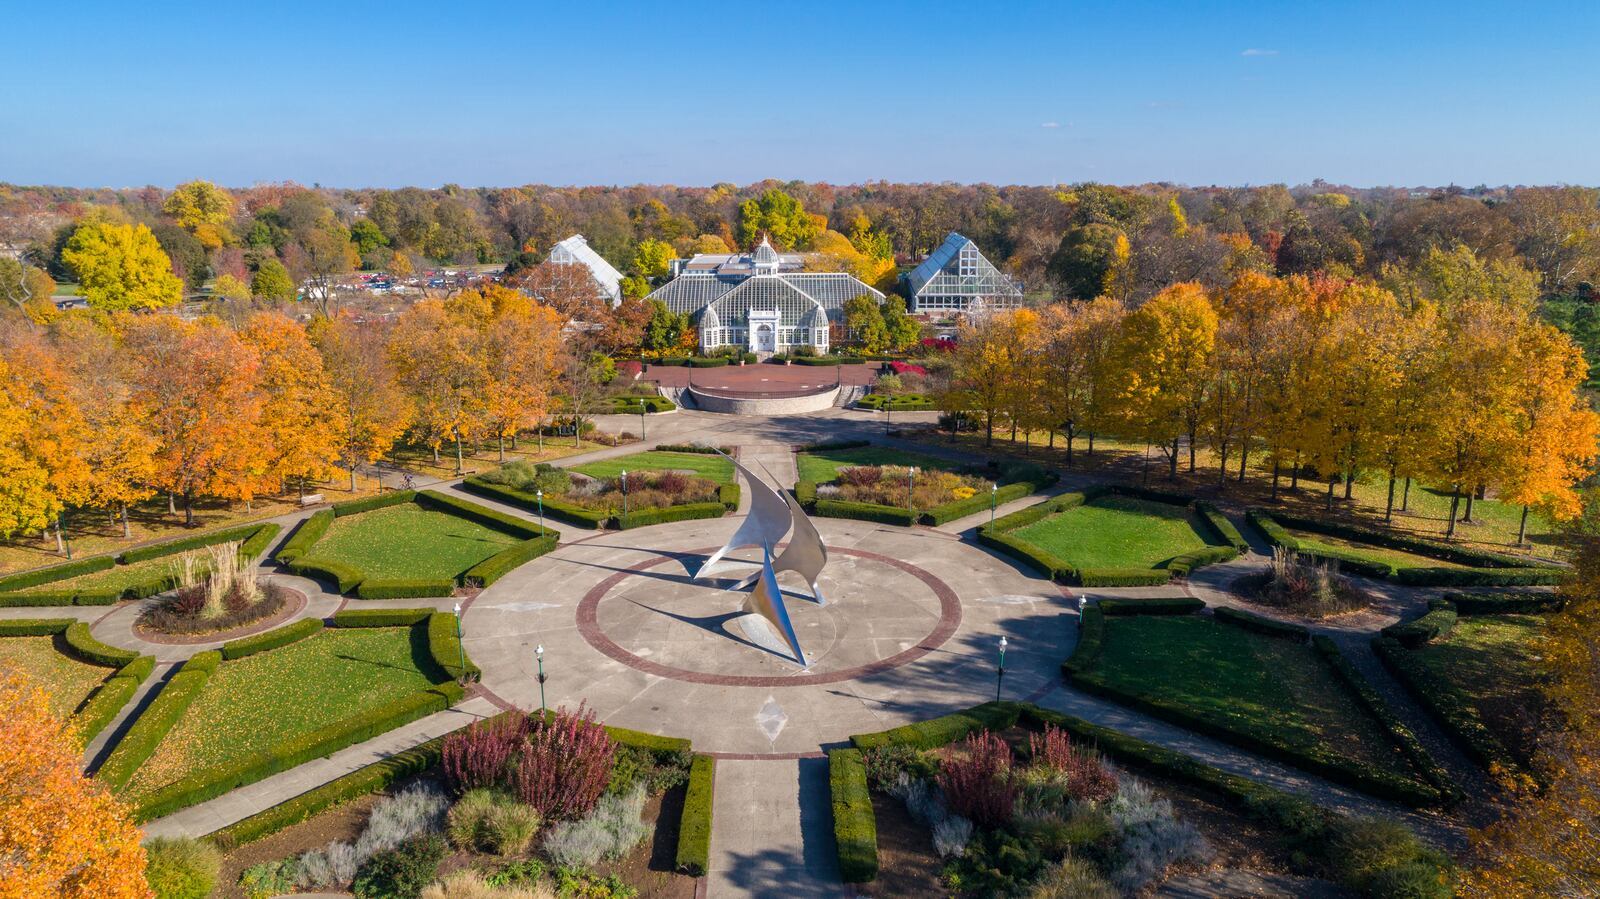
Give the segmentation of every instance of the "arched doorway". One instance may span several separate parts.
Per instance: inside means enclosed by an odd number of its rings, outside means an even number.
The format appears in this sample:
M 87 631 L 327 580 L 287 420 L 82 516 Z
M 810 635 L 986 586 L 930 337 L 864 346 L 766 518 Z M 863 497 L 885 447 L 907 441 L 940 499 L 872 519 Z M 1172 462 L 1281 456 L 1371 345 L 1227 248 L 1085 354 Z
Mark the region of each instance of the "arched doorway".
M 762 323 L 756 327 L 755 338 L 756 352 L 776 352 L 776 345 L 775 330 L 770 324 Z

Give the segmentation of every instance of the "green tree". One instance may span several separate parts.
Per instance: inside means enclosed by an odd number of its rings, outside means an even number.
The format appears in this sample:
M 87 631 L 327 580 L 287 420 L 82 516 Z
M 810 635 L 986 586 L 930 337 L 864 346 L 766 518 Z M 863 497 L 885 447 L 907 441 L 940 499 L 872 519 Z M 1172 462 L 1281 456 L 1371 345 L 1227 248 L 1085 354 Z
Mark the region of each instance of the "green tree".
M 905 352 L 917 344 L 921 334 L 921 325 L 907 313 L 905 299 L 897 295 L 889 295 L 883 305 L 883 318 L 888 334 L 888 343 L 893 352 Z
M 844 305 L 844 313 L 845 325 L 853 339 L 868 353 L 881 353 L 889 346 L 891 335 L 883 313 L 874 297 L 868 294 L 862 294 L 847 301 Z
M 250 288 L 253 295 L 260 298 L 284 302 L 293 301 L 295 294 L 294 284 L 286 268 L 276 258 L 270 258 L 263 261 L 252 277 Z
M 1049 272 L 1069 296 L 1080 299 L 1091 299 L 1098 296 L 1114 294 L 1120 277 L 1127 267 L 1131 248 L 1127 237 L 1117 226 L 1101 223 L 1092 223 L 1067 230 L 1050 261 Z
M 646 323 L 642 342 L 645 350 L 668 351 L 678 347 L 683 334 L 692 328 L 688 315 L 671 312 L 665 303 L 659 300 L 654 300 L 649 303 L 651 308 L 650 316 Z
M 360 219 L 350 229 L 351 240 L 354 244 L 358 253 L 364 257 L 380 248 L 389 246 L 390 241 L 378 225 L 370 219 Z
M 665 277 L 668 273 L 671 260 L 678 258 L 676 250 L 669 243 L 651 238 L 640 241 L 633 259 L 633 268 L 646 278 L 657 279 Z
M 199 239 L 185 230 L 171 223 L 159 222 L 152 228 L 152 232 L 160 246 L 171 262 L 172 270 L 184 283 L 191 292 L 201 290 L 211 272 L 207 249 Z
M 62 253 L 63 260 L 76 276 L 87 301 L 96 308 L 107 310 L 149 309 L 175 305 L 182 300 L 183 285 L 173 272 L 171 261 L 147 226 L 93 221 L 81 226 L 73 234 Z
M 798 200 L 781 190 L 773 188 L 767 190 L 758 198 L 745 201 L 739 208 L 737 235 L 741 245 L 753 246 L 764 232 L 776 246 L 787 249 L 806 249 L 823 230 L 823 223 L 806 212 Z
M 624 297 L 630 299 L 637 299 L 645 297 L 652 291 L 648 280 L 641 276 L 626 276 L 621 279 L 620 286 Z

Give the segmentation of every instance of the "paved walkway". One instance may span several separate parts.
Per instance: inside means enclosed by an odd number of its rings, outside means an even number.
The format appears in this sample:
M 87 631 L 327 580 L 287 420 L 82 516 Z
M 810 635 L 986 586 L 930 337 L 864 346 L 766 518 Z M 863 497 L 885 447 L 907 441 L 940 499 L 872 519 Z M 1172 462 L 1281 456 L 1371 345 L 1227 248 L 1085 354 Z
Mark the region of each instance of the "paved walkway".
M 713 899 L 740 896 L 838 897 L 852 895 L 841 882 L 834 838 L 827 761 L 823 758 L 717 761 L 713 816 L 714 828 L 706 894 Z

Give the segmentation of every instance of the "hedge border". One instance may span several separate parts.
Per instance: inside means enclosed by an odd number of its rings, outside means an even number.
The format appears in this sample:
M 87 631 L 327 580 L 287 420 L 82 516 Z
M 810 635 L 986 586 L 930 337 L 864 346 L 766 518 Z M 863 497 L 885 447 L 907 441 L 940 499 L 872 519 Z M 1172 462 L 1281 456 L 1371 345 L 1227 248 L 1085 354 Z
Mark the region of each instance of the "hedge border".
M 860 748 L 842 748 L 828 751 L 830 794 L 837 852 L 842 880 L 847 883 L 865 883 L 874 880 L 879 872 L 876 820 L 869 789 L 865 765 Z
M 395 491 L 381 492 L 372 496 L 332 504 L 331 510 L 336 518 L 415 501 L 418 490 L 396 490 Z
M 1429 753 L 1409 727 L 1402 721 L 1331 638 L 1320 634 L 1311 639 L 1312 648 L 1329 664 L 1335 674 L 1381 724 L 1394 742 L 1422 775 L 1439 793 L 1444 804 L 1453 804 L 1461 799 L 1462 793 L 1447 770 Z
M 664 523 L 688 520 L 721 518 L 729 511 L 723 501 L 714 502 L 685 504 L 667 507 L 651 507 L 615 517 L 613 521 L 619 530 L 624 530 Z
M 1090 669 L 1098 658 L 1103 645 L 1105 624 L 1104 613 L 1098 603 L 1085 606 L 1080 615 L 1078 640 L 1071 655 L 1061 665 L 1063 676 L 1069 679 L 1075 672 Z
M 1558 593 L 1519 593 L 1477 594 L 1453 592 L 1446 592 L 1442 598 L 1452 603 L 1459 616 L 1515 614 L 1540 614 L 1560 611 L 1565 605 L 1565 599 Z
M 441 598 L 453 596 L 458 582 L 453 578 L 427 578 L 413 579 L 391 578 L 363 578 L 355 588 L 354 594 L 355 598 L 371 600 L 406 598 Z
M 540 557 L 554 550 L 559 541 L 555 531 L 549 531 L 550 535 L 526 540 L 507 548 L 467 569 L 460 577 L 461 585 L 465 587 L 488 587 L 512 570 L 527 562 Z
M 878 732 L 852 735 L 848 737 L 853 747 L 862 750 L 892 745 L 903 745 L 918 749 L 930 749 L 945 745 L 978 730 L 984 729 L 999 732 L 1015 724 L 1017 716 L 1016 703 L 1000 701 L 987 703 L 934 718 Z
M 539 508 L 539 502 L 535 494 L 505 485 L 483 481 L 479 475 L 473 475 L 463 480 L 461 485 L 464 490 L 536 513 Z M 598 530 L 604 528 L 610 517 L 608 512 L 585 509 L 563 503 L 547 495 L 543 502 L 543 513 L 546 517 L 578 527 Z
M 859 398 L 856 402 L 858 408 L 876 412 L 881 411 L 887 406 L 890 411 L 934 411 L 938 408 L 934 400 L 922 394 L 888 395 L 869 393 Z
M 206 685 L 212 672 L 221 660 L 221 653 L 213 650 L 200 652 L 181 664 L 161 688 L 154 699 L 135 720 L 97 771 L 95 777 L 117 793 L 124 789 L 139 767 L 153 755 L 157 748 Z
M 330 560 L 310 560 L 299 558 L 285 566 L 290 573 L 309 578 L 333 582 L 336 586 L 336 592 L 343 594 L 352 593 L 364 579 L 364 574 L 351 566 Z
M 1459 689 L 1416 665 L 1408 650 L 1392 637 L 1379 636 L 1372 639 L 1372 647 L 1382 663 L 1407 691 L 1434 719 L 1449 738 L 1468 756 L 1488 771 L 1521 772 L 1528 769 L 1491 730 Z
M 71 719 L 81 744 L 86 745 L 102 732 L 125 706 L 145 680 L 154 670 L 155 660 L 153 656 L 143 655 L 118 669 L 92 692 Z
M 48 636 L 62 633 L 73 624 L 78 622 L 75 618 L 34 618 L 32 619 L 12 619 L 0 620 L 0 637 L 39 636 Z
M 363 628 L 401 626 L 407 627 L 423 623 L 435 612 L 430 608 L 400 609 L 348 609 L 337 612 L 327 622 L 327 627 L 338 628 Z
M 1105 599 L 1095 604 L 1105 616 L 1157 615 L 1184 615 L 1196 613 L 1207 607 L 1203 600 L 1192 597 L 1162 597 L 1154 598 Z
M 235 527 L 123 551 L 116 557 L 118 564 L 128 565 L 236 540 L 244 544 L 249 543 L 263 530 L 271 528 L 274 536 L 280 527 L 270 522 Z
M 292 563 L 310 551 L 311 547 L 323 537 L 335 518 L 335 514 L 332 509 L 323 509 L 315 512 L 299 522 L 294 532 L 279 547 L 273 556 L 275 560 L 284 564 Z
M 459 635 L 459 619 L 454 612 L 431 612 L 426 621 L 427 635 L 430 654 L 435 664 L 451 679 L 459 682 L 480 679 L 482 670 L 466 656 Z
M 1490 551 L 1471 548 L 1351 523 L 1302 517 L 1291 513 L 1273 512 L 1273 516 L 1283 525 L 1371 545 L 1405 551 L 1475 568 L 1560 568 L 1549 564 L 1529 564 L 1529 560 Z
M 1213 615 L 1216 621 L 1238 627 L 1261 635 L 1289 640 L 1293 642 L 1304 643 L 1311 639 L 1309 628 L 1304 625 L 1282 621 L 1240 609 L 1223 606 L 1213 609 Z
M 57 582 L 73 577 L 110 570 L 120 565 L 139 563 L 234 540 L 240 541 L 240 557 L 250 562 L 261 555 L 280 531 L 279 524 L 267 522 L 230 528 L 131 549 L 119 554 L 107 554 L 0 579 L 0 587 L 15 590 Z M 85 587 L 74 589 L 0 593 L 0 607 L 92 606 L 111 605 L 123 598 L 141 599 L 176 587 L 172 573 L 150 573 L 144 580 L 121 589 Z
M 416 501 L 419 506 L 463 518 L 493 529 L 499 529 L 511 536 L 519 537 L 526 540 L 559 535 L 556 531 L 505 513 L 482 506 L 472 502 L 432 490 L 424 490 L 417 493 Z
M 323 619 L 305 618 L 265 632 L 225 642 L 220 650 L 224 660 L 233 660 L 247 657 L 260 652 L 288 645 L 311 636 L 321 631 L 324 626 Z
M 708 869 L 713 816 L 714 795 L 715 759 L 709 755 L 696 754 L 692 761 L 680 820 L 675 862 L 677 869 L 692 876 L 703 876 Z
M 105 554 L 88 558 L 0 577 L 0 593 L 10 593 L 41 585 L 87 574 L 110 569 L 116 564 L 116 554 Z
M 111 646 L 100 641 L 92 636 L 89 622 L 75 621 L 63 631 L 64 641 L 71 655 L 83 661 L 104 667 L 119 668 L 132 662 L 138 658 L 139 652 Z
M 1457 623 L 1458 615 L 1453 603 L 1446 599 L 1429 600 L 1428 610 L 1418 618 L 1393 624 L 1381 629 L 1380 635 L 1393 639 L 1408 649 L 1415 649 L 1439 637 L 1448 636 Z

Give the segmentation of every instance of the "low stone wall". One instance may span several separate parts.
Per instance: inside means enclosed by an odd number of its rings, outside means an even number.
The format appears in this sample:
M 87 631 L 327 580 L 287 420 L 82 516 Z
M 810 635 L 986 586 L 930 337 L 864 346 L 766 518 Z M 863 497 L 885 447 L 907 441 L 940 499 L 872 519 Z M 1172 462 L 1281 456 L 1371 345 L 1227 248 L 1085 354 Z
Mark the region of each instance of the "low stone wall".
M 825 410 L 834 406 L 840 390 L 837 386 L 812 394 L 801 396 L 771 397 L 736 397 L 704 392 L 691 386 L 688 390 L 693 395 L 695 407 L 706 411 L 745 415 L 787 415 Z

